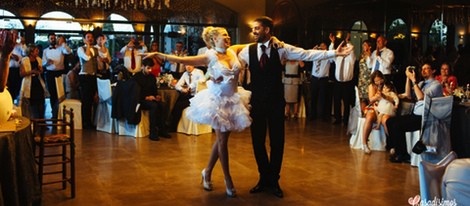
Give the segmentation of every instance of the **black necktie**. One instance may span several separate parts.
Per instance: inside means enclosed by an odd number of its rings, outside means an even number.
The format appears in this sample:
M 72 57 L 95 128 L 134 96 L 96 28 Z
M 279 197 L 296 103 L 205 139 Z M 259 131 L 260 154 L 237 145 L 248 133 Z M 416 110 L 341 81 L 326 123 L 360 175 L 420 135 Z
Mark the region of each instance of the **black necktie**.
M 189 71 L 188 76 L 189 82 L 188 80 L 189 84 L 190 86 L 191 84 L 191 80 L 192 82 L 191 78 L 192 74 L 191 76 L 191 71 L 190 73 Z
M 262 54 L 260 58 L 260 67 L 263 71 L 267 63 L 268 57 L 266 53 L 266 47 L 265 45 L 261 45 Z

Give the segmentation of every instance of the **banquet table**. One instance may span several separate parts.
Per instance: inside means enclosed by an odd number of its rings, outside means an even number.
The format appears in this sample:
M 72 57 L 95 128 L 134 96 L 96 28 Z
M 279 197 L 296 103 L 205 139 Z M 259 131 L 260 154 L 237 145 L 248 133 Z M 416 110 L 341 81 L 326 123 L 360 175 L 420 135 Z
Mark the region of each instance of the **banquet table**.
M 29 119 L 21 117 L 16 127 L 16 131 L 10 132 L 0 132 L 0 205 L 10 206 L 23 205 L 40 205 L 41 201 L 41 189 L 38 181 L 33 150 L 34 143 L 33 142 L 30 123 Z
M 177 90 L 167 87 L 162 87 L 158 88 L 158 96 L 159 94 L 162 98 L 163 106 L 163 111 L 166 113 L 162 114 L 165 116 L 165 122 L 168 126 L 169 125 L 171 112 L 179 96 L 179 94 Z
M 453 106 L 451 125 L 451 142 L 452 148 L 457 154 L 458 158 L 470 158 L 470 102 L 463 103 L 459 102 L 455 102 Z

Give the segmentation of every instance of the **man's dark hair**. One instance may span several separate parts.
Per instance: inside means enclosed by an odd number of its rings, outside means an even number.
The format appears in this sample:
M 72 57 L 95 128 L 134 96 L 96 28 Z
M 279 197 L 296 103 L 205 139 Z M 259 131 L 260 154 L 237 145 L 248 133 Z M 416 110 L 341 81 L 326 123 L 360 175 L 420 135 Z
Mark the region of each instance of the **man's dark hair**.
M 87 34 L 92 34 L 92 36 L 94 36 L 92 32 L 90 31 L 86 31 L 85 33 L 84 31 L 83 37 L 85 38 Z
M 56 34 L 52 32 L 48 34 L 47 38 L 49 39 L 50 36 L 56 36 Z
M 153 67 L 154 66 L 154 62 L 152 58 L 146 58 L 148 59 L 143 59 L 142 64 L 145 66 Z
M 270 33 L 274 32 L 273 31 L 273 21 L 270 17 L 264 16 L 262 16 L 257 18 L 253 21 L 261 23 L 262 26 L 270 28 Z
M 105 35 L 101 33 L 99 34 L 98 34 L 96 38 L 97 38 L 97 39 L 101 37 L 105 37 Z

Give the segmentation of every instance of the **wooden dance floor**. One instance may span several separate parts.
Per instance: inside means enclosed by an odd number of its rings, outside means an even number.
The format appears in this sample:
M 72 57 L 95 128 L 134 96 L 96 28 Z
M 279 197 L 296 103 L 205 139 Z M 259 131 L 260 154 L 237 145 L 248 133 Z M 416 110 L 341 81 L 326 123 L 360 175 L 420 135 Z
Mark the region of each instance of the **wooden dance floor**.
M 214 190 L 210 192 L 204 191 L 201 184 L 201 171 L 206 165 L 215 134 L 192 136 L 172 132 L 172 138 L 158 141 L 151 141 L 147 138 L 138 138 L 85 130 L 76 130 L 76 149 L 77 193 L 75 199 L 68 199 L 69 191 L 59 190 L 60 185 L 48 185 L 43 188 L 43 205 L 131 205 L 188 206 L 211 205 L 215 206 L 232 205 L 249 206 L 260 205 L 264 206 L 339 205 L 408 205 L 408 199 L 419 194 L 418 169 L 407 164 L 389 163 L 387 152 L 374 152 L 370 155 L 365 155 L 362 151 L 349 148 L 349 138 L 344 127 L 318 121 L 298 120 L 286 121 L 286 140 L 283 167 L 281 173 L 280 185 L 284 192 L 284 198 L 280 199 L 269 193 L 250 194 L 249 191 L 258 181 L 257 167 L 253 154 L 249 129 L 239 133 L 232 133 L 229 142 L 230 167 L 233 180 L 239 197 L 233 198 L 226 198 L 222 171 L 219 162 L 213 172 Z

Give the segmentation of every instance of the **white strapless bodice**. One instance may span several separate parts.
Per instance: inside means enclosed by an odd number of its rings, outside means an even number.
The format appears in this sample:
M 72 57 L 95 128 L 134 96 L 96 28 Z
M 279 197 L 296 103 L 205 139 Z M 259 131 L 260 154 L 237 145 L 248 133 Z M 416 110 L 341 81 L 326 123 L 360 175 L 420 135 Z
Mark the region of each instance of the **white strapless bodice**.
M 243 88 L 238 89 L 238 76 L 240 72 L 241 66 L 237 59 L 231 62 L 231 68 L 227 65 L 219 61 L 215 50 L 208 50 L 205 54 L 209 56 L 208 73 L 214 79 L 222 81 L 216 83 L 213 81 L 207 81 L 207 89 L 199 92 L 192 98 L 190 100 L 190 106 L 186 111 L 186 116 L 191 120 L 198 123 L 207 124 L 211 125 L 215 129 L 219 129 L 224 132 L 227 131 L 240 131 L 251 125 L 251 119 L 249 115 L 249 100 L 251 96 L 251 92 L 243 89 Z M 226 51 L 235 53 L 230 50 Z

